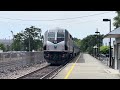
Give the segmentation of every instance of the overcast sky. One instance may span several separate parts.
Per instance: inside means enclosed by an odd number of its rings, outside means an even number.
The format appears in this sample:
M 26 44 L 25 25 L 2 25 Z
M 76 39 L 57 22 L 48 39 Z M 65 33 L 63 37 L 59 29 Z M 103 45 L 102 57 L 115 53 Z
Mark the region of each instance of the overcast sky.
M 23 29 L 23 32 L 26 27 L 31 27 L 29 26 L 33 25 L 37 27 L 42 29 L 42 33 L 43 35 L 46 30 L 51 29 L 57 27 L 65 28 L 66 29 L 71 33 L 73 37 L 78 37 L 76 38 L 82 39 L 88 35 L 94 34 L 96 30 L 97 27 L 99 32 L 100 31 L 101 34 L 107 34 L 109 31 L 109 22 L 102 22 L 103 18 L 107 18 L 112 20 L 112 31 L 115 27 L 113 25 L 113 19 L 117 14 L 116 15 L 115 11 L 0 11 L 0 39 L 7 38 L 12 38 L 12 35 L 10 31 L 12 30 L 14 34 L 15 34 L 22 31 Z M 104 39 L 104 43 L 107 43 L 107 40 L 109 39 Z M 53 20 L 55 19 L 65 19 L 67 20 Z M 67 18 L 74 18 L 76 19 L 66 19 Z M 82 17 L 80 18 L 75 18 L 76 17 Z M 27 20 L 31 20 L 32 21 L 27 21 Z M 54 21 L 49 21 L 52 20 Z M 92 16 L 93 15 L 95 16 Z M 23 20 L 20 20 L 21 19 Z

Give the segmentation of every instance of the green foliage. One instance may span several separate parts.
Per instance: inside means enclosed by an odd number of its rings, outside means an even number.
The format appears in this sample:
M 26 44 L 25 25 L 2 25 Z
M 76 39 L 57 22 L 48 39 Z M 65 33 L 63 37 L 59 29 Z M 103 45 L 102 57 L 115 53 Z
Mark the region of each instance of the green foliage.
M 116 11 L 117 15 L 118 16 L 114 17 L 114 21 L 113 25 L 117 28 L 120 27 L 120 11 Z
M 81 44 L 81 40 L 77 38 L 74 37 L 73 39 L 75 44 L 76 44 L 79 48 Z
M 43 36 L 41 36 L 41 29 L 37 28 L 36 28 L 33 26 L 29 27 L 31 28 L 26 28 L 24 32 L 17 33 L 17 35 L 14 35 L 14 40 L 12 41 L 14 41 L 12 45 L 12 49 L 16 51 L 25 50 L 25 51 L 29 51 L 29 42 L 30 44 L 30 51 L 34 50 L 38 51 L 36 50 L 40 50 L 41 47 L 42 49 L 42 44 L 43 46 L 42 41 L 43 37 L 42 39 Z
M 101 46 L 100 49 L 101 54 L 108 54 L 109 52 L 109 46 Z
M 102 40 L 104 36 L 105 35 L 99 35 L 101 36 L 95 35 L 90 35 L 86 37 L 81 40 L 81 43 L 80 48 L 82 52 L 87 52 L 91 54 L 93 53 L 93 47 L 96 45 L 100 46 L 98 45 L 100 44 L 101 47 L 102 44 Z M 99 39 L 100 39 L 100 40 L 99 41 Z M 100 42 L 100 43 L 99 43 L 99 42 Z
M 10 45 L 7 45 L 6 47 L 6 51 L 10 51 L 11 50 Z
M 13 39 L 14 42 L 12 44 L 12 50 L 19 51 L 20 51 L 23 43 L 24 34 L 22 33 L 17 33 L 17 35 L 14 35 L 14 41 Z
M 3 45 L 5 44 L 0 44 L 0 49 L 4 51 L 6 50 L 5 46 Z

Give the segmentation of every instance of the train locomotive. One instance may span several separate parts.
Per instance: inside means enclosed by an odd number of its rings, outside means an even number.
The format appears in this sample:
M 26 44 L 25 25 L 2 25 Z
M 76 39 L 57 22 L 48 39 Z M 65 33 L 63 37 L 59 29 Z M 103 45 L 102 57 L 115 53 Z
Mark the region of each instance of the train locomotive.
M 64 63 L 66 61 L 71 59 L 69 58 L 72 58 L 76 56 L 80 51 L 80 47 L 79 49 L 74 43 L 72 35 L 65 29 L 58 28 L 54 28 L 56 29 L 47 30 L 44 35 L 44 40 L 43 44 L 44 52 L 44 57 L 48 63 L 55 64 L 59 65 Z

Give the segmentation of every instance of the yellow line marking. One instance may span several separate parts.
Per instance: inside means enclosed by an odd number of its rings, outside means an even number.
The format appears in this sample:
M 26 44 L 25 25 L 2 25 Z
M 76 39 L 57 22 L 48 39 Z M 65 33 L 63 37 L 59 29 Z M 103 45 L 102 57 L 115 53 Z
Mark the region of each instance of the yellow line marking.
M 68 72 L 64 79 L 68 79 L 68 78 L 70 75 L 76 64 L 80 56 L 80 54 L 76 61 L 72 66 L 70 70 Z

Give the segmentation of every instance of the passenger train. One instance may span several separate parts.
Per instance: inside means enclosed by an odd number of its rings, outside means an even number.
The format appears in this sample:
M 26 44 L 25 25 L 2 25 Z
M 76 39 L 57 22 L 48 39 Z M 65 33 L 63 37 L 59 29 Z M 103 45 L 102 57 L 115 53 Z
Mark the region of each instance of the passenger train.
M 64 63 L 66 61 L 71 59 L 69 58 L 72 58 L 79 54 L 80 52 L 80 48 L 75 45 L 73 39 L 72 35 L 65 29 L 58 28 L 54 28 L 56 29 L 48 30 L 46 31 L 44 35 L 44 40 L 43 44 L 44 50 L 44 57 L 48 63 L 55 64 L 59 65 Z

